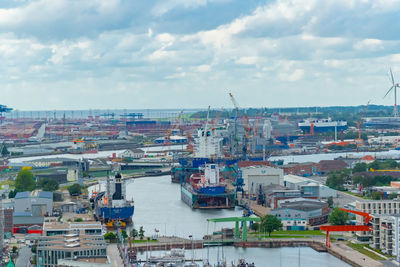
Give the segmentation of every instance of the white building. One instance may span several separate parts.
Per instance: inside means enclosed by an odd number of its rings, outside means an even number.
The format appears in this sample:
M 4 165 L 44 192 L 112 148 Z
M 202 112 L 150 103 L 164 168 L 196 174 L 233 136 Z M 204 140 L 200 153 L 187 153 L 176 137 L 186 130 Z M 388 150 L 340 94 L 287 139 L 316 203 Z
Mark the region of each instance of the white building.
M 195 149 L 194 153 L 195 157 L 206 158 L 218 157 L 222 156 L 222 138 L 216 136 L 216 133 L 211 129 L 207 127 L 204 128 L 206 129 L 199 129 L 198 133 L 198 137 L 196 138 Z
M 242 172 L 242 176 L 244 180 L 244 190 L 247 191 L 249 190 L 249 186 L 253 187 L 253 191 L 258 189 L 260 185 L 265 186 L 272 184 L 283 185 L 283 170 L 279 168 L 275 168 L 267 166 L 252 166 L 248 167 L 241 168 Z
M 290 175 L 284 175 L 284 186 L 292 190 L 301 190 L 301 187 L 304 186 L 311 185 L 316 183 L 319 184 L 319 198 L 337 197 L 337 191 L 326 186 L 312 179 L 295 175 L 288 174 Z
M 143 158 L 145 153 L 144 152 L 142 149 L 135 149 L 137 148 L 130 150 L 126 150 L 117 155 L 121 158 L 125 158 L 138 159 Z

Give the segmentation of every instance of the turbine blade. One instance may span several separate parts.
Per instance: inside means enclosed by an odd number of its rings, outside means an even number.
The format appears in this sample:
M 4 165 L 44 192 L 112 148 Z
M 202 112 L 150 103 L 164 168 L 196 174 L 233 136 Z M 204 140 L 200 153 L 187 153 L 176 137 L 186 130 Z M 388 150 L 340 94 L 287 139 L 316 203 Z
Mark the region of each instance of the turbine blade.
M 385 98 L 394 87 L 393 85 L 387 92 L 383 98 Z
M 390 67 L 390 71 L 392 83 L 394 85 L 395 84 L 394 79 L 391 68 Z

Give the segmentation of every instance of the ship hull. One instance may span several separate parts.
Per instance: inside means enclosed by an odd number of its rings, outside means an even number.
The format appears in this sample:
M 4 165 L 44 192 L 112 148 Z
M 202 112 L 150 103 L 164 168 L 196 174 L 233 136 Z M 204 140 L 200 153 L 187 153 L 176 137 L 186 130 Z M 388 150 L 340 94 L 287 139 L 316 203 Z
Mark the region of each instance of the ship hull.
M 118 220 L 123 221 L 128 223 L 131 222 L 132 217 L 134 213 L 134 208 L 135 207 L 132 206 L 128 207 L 115 207 L 111 208 L 105 207 L 97 207 L 96 210 L 96 218 L 103 221 Z
M 343 131 L 347 129 L 347 125 L 345 126 L 319 126 L 314 126 L 314 132 L 334 132 L 336 127 L 336 129 L 337 132 Z M 311 130 L 311 126 L 300 126 L 300 129 L 305 132 L 310 132 Z
M 195 191 L 193 189 L 189 184 L 185 184 L 181 186 L 181 200 L 190 207 L 194 209 L 227 209 L 235 207 L 235 203 L 234 192 L 228 192 L 216 195 L 202 194 Z

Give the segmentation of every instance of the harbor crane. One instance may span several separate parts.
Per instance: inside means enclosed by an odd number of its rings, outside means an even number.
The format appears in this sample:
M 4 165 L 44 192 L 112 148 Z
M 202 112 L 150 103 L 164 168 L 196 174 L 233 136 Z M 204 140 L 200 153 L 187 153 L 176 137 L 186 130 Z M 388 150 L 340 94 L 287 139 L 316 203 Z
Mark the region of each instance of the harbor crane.
M 245 135 L 244 142 L 242 150 L 243 154 L 243 160 L 247 160 L 247 148 L 249 136 L 249 132 L 251 128 L 250 129 L 249 123 L 249 119 L 247 115 L 245 113 L 244 116 L 244 124 L 243 126 L 245 131 Z M 236 111 L 235 122 L 235 141 L 237 138 L 237 123 L 239 116 L 239 110 L 240 108 L 238 103 L 232 94 L 233 93 L 229 93 L 230 98 L 234 106 Z
M 364 142 L 363 138 L 362 140 L 361 137 L 361 128 L 363 123 L 363 119 L 366 117 L 367 111 L 370 103 L 370 99 L 367 103 L 367 104 L 364 109 L 363 114 L 359 121 L 357 122 L 358 136 L 358 137 L 355 141 L 357 145 L 358 146 L 362 145 Z

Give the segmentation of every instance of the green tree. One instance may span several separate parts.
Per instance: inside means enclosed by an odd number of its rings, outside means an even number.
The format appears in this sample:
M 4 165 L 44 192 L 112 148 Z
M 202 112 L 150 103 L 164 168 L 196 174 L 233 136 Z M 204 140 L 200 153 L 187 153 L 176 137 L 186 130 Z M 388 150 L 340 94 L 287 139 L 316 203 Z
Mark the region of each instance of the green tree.
M 390 200 L 397 198 L 398 195 L 396 194 L 398 193 L 392 192 L 389 194 L 389 199 L 392 199 Z
M 367 164 L 365 163 L 358 163 L 354 166 L 353 171 L 354 173 L 359 172 L 363 172 L 367 171 Z
M 348 219 L 348 213 L 345 211 L 343 211 L 336 207 L 337 208 L 334 208 L 330 215 L 328 219 L 329 223 L 333 225 L 345 225 Z
M 114 233 L 112 232 L 108 232 L 104 235 L 104 239 L 111 241 L 116 239 L 117 237 L 118 236 Z
M 262 230 L 266 231 L 269 235 L 270 236 L 273 231 L 278 230 L 282 228 L 282 224 L 280 220 L 275 216 L 271 215 L 267 215 L 261 219 L 260 226 Z
M 32 191 L 35 189 L 36 185 L 32 172 L 28 170 L 21 170 L 18 174 L 16 179 L 15 182 L 15 189 L 17 192 Z
M 17 246 L 13 246 L 12 249 L 12 253 L 14 253 L 14 254 L 18 252 L 18 247 Z
M 327 202 L 330 208 L 331 207 L 332 207 L 334 203 L 333 202 L 333 198 L 331 195 L 329 198 L 328 196 Z
M 58 190 L 59 186 L 59 184 L 56 180 L 48 178 L 41 178 L 37 183 L 37 187 L 43 189 L 45 191 L 50 191 L 52 192 Z
M 71 196 L 77 196 L 81 195 L 82 192 L 81 187 L 79 184 L 74 184 L 70 186 L 67 187 L 69 188 L 67 188 Z
M 135 241 L 136 237 L 138 237 L 139 233 L 138 232 L 134 227 L 131 232 L 131 236 Z
M 326 181 L 326 185 L 329 187 L 339 190 L 343 190 L 345 181 L 345 177 L 342 173 L 338 172 L 334 172 L 329 175 Z
M 144 236 L 144 232 L 145 232 L 142 225 L 141 227 L 140 225 L 139 234 L 140 240 L 143 240 Z
M 9 198 L 14 198 L 17 192 L 16 190 L 10 190 L 8 197 Z
M 2 146 L 1 147 L 1 153 L 2 157 L 5 157 L 9 155 L 10 154 L 7 148 L 5 143 L 3 142 Z
M 376 191 L 372 193 L 372 199 L 374 200 L 378 200 L 382 199 L 382 193 L 378 191 Z
M 83 219 L 81 218 L 76 218 L 75 217 L 74 222 L 83 222 Z
M 124 240 L 127 238 L 128 238 L 128 234 L 127 234 L 126 230 L 121 230 L 121 234 Z
M 250 230 L 256 231 L 260 230 L 259 229 L 260 224 L 255 222 L 253 223 L 252 223 L 250 228 L 252 229 Z

